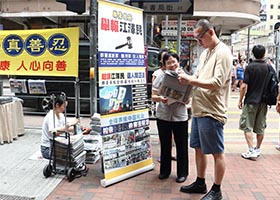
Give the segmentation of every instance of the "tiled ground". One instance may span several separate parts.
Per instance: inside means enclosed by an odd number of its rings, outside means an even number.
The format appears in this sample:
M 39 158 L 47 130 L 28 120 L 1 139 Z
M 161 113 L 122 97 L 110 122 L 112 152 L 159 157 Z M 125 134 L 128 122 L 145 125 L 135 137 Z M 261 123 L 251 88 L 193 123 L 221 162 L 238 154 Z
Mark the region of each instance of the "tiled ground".
M 114 199 L 125 200 L 146 200 L 150 199 L 175 200 L 186 199 L 193 200 L 200 199 L 202 195 L 196 194 L 187 194 L 179 192 L 180 186 L 191 183 L 196 177 L 194 158 L 194 153 L 193 149 L 189 149 L 190 163 L 190 174 L 185 183 L 179 184 L 175 182 L 176 175 L 175 171 L 177 162 L 173 161 L 173 172 L 169 179 L 163 180 L 159 180 L 157 176 L 159 172 L 159 164 L 157 160 L 159 153 L 158 143 L 154 140 L 153 145 L 153 154 L 155 166 L 154 170 L 142 174 L 129 179 L 104 188 L 100 184 L 100 179 L 102 179 L 102 174 L 100 168 L 100 164 L 88 165 L 90 168 L 88 175 L 77 179 L 70 183 L 66 180 L 62 181 L 58 187 L 54 190 L 48 198 L 48 200 L 110 200 Z M 278 200 L 280 197 L 280 173 L 279 169 L 280 163 L 280 153 L 274 154 L 262 154 L 260 158 L 256 161 L 242 159 L 239 153 L 226 153 L 226 161 L 227 167 L 225 177 L 222 186 L 223 195 L 225 200 Z M 212 156 L 208 156 L 207 181 L 208 188 L 211 187 L 213 180 L 213 165 Z M 273 147 L 274 144 L 267 143 L 266 145 Z M 226 143 L 226 146 L 231 146 L 233 143 Z
M 267 118 L 268 127 L 266 131 L 262 147 L 262 154 L 257 161 L 246 160 L 241 158 L 240 154 L 246 151 L 246 143 L 243 134 L 238 128 L 239 117 L 241 112 L 237 107 L 238 93 L 234 93 L 231 97 L 229 105 L 228 121 L 225 127 L 225 137 L 226 171 L 222 186 L 224 200 L 280 200 L 280 152 L 275 150 L 275 146 L 279 141 L 279 114 L 276 113 L 274 107 L 270 109 Z M 62 181 L 58 187 L 54 190 L 48 198 L 50 200 L 140 200 L 146 200 L 150 199 L 155 200 L 195 200 L 200 199 L 202 195 L 196 194 L 187 194 L 179 192 L 180 186 L 192 183 L 196 177 L 196 173 L 194 159 L 194 153 L 193 149 L 189 149 L 189 159 L 190 173 L 188 178 L 185 183 L 179 184 L 175 182 L 176 175 L 175 171 L 177 162 L 173 161 L 173 172 L 169 179 L 161 180 L 157 178 L 159 171 L 159 164 L 157 160 L 159 156 L 159 148 L 157 136 L 157 132 L 154 121 L 151 121 L 152 147 L 153 158 L 155 166 L 154 170 L 148 172 L 105 188 L 100 185 L 100 179 L 102 179 L 102 174 L 100 168 L 100 164 L 92 165 L 88 165 L 90 168 L 88 175 L 75 180 L 70 183 L 66 180 Z M 209 189 L 212 185 L 214 176 L 212 155 L 207 158 L 209 160 L 206 180 Z

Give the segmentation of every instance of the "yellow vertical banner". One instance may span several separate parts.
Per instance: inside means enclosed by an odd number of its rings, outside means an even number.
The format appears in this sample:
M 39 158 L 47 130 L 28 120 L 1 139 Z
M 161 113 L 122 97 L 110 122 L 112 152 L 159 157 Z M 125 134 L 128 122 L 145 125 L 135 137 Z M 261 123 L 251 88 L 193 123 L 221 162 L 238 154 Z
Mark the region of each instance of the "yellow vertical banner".
M 17 75 L 40 76 L 67 76 L 78 77 L 78 56 L 79 34 L 79 27 L 72 27 L 70 28 L 47 29 L 25 30 L 8 30 L 0 31 L 0 75 Z

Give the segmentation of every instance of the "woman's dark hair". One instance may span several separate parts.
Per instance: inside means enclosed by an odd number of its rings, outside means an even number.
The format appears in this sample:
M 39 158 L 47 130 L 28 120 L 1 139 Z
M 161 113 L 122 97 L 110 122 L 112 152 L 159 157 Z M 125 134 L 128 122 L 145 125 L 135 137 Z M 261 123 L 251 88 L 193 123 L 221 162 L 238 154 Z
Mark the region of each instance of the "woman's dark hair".
M 171 57 L 177 58 L 176 59 L 179 63 L 179 57 L 177 53 L 175 53 L 168 51 L 170 52 L 165 53 L 163 57 L 163 64 L 166 65 L 166 61 Z
M 49 101 L 47 98 L 43 99 L 42 106 L 44 110 L 48 111 L 52 109 L 53 109 L 54 106 L 58 104 L 58 106 L 61 106 L 64 102 L 65 104 L 66 98 L 66 97 L 65 93 L 61 92 L 62 93 L 54 94 L 51 95 Z
M 54 100 L 54 105 L 52 103 L 52 106 L 55 106 L 58 104 L 58 106 L 60 106 L 64 103 L 65 103 L 66 100 L 65 97 L 66 99 L 65 95 L 61 94 L 56 94 L 54 97 L 53 102 Z
M 161 67 L 162 65 L 161 60 L 162 54 L 169 51 L 167 48 L 164 48 L 160 50 L 158 54 L 158 61 L 160 65 Z

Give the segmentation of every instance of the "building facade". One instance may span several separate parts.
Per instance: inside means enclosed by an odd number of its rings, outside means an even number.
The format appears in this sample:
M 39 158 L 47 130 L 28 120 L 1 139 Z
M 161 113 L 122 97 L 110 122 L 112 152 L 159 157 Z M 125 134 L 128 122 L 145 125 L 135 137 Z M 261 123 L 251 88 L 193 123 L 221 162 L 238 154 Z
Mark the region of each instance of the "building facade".
M 66 11 L 66 5 L 53 0 L 0 0 L 0 22 L 5 30 L 14 29 L 21 27 L 23 29 L 38 28 L 46 26 L 62 26 L 69 25 L 66 23 L 71 23 L 75 20 L 81 23 L 88 20 L 90 5 L 93 0 L 86 0 L 86 11 L 83 15 L 78 15 L 75 13 Z M 193 1 L 187 0 L 182 1 L 188 3 L 193 2 L 193 15 L 185 14 L 183 9 L 181 12 L 183 19 L 191 19 L 208 18 L 213 24 L 221 29 L 224 34 L 231 34 L 236 31 L 259 22 L 260 0 L 238 0 L 234 1 L 230 0 L 197 0 Z M 147 15 L 154 15 L 158 17 L 154 23 L 161 23 L 161 21 L 165 19 L 166 13 L 160 13 L 155 10 L 147 12 Z M 171 19 L 177 19 L 178 8 L 175 3 L 168 7 L 169 11 L 172 6 L 174 7 L 174 11 L 169 13 Z M 151 4 L 150 6 L 154 6 L 161 3 L 156 2 Z M 160 8 L 165 8 L 164 2 Z M 118 2 L 124 2 L 124 0 L 118 0 Z M 85 25 L 83 29 L 87 29 Z
M 252 58 L 251 51 L 252 47 L 257 44 L 261 44 L 265 46 L 267 51 L 266 52 L 266 57 L 269 57 L 275 59 L 276 55 L 276 46 L 275 39 L 276 35 L 275 32 L 274 27 L 276 23 L 280 22 L 280 0 L 261 0 L 260 18 L 261 22 L 255 25 L 249 26 L 249 29 L 247 28 L 232 35 L 232 42 L 234 55 L 237 56 L 247 58 L 248 56 Z
M 177 45 L 177 50 L 180 54 L 182 48 L 187 50 L 187 57 L 192 57 L 192 53 L 197 58 L 201 51 L 191 35 L 182 39 L 181 50 L 177 43 L 178 39 L 178 33 L 182 34 L 183 30 L 178 31 L 172 38 L 168 35 L 160 35 L 160 39 L 156 38 L 155 28 L 161 27 L 163 30 L 162 24 L 167 20 L 172 21 L 176 23 L 180 22 L 185 26 L 182 22 L 193 24 L 183 28 L 189 28 L 191 33 L 194 22 L 201 18 L 206 18 L 213 23 L 225 42 L 231 47 L 235 56 L 243 54 L 246 55 L 247 49 L 246 28 L 258 24 L 255 29 L 261 29 L 262 32 L 272 29 L 273 22 L 264 26 L 262 21 L 260 25 L 260 10 L 265 9 L 267 20 L 271 18 L 274 20 L 280 18 L 277 12 L 279 7 L 275 0 L 267 0 L 266 6 L 262 5 L 260 0 L 192 0 L 182 0 L 182 4 L 174 2 L 170 3 L 151 2 L 147 4 L 145 3 L 140 6 L 144 9 L 145 39 L 147 45 L 162 47 L 167 45 L 166 40 L 171 47 Z M 0 29 L 9 30 L 26 29 L 55 28 L 73 26 L 79 26 L 81 30 L 80 35 L 80 39 L 88 39 L 90 35 L 90 10 L 93 0 L 86 0 L 86 12 L 80 15 L 66 10 L 66 5 L 55 0 L 0 0 Z M 191 14 L 184 10 L 184 5 L 189 5 L 193 4 L 193 11 Z M 120 0 L 114 0 L 120 3 L 126 3 L 132 5 L 132 1 Z M 255 44 L 250 38 L 250 45 Z M 243 30 L 238 34 L 233 33 Z M 262 36 L 267 34 L 261 33 Z M 233 34 L 233 39 L 230 37 Z M 168 29 L 172 29 L 170 26 Z

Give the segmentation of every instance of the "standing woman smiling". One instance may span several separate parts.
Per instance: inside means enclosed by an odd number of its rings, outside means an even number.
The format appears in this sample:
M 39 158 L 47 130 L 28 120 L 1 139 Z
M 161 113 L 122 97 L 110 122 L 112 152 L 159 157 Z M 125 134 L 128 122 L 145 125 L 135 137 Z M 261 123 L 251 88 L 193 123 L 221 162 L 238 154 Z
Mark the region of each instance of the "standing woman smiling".
M 172 153 L 172 134 L 174 135 L 174 139 L 176 148 L 177 158 L 177 175 L 176 182 L 180 183 L 185 181 L 189 173 L 188 164 L 188 116 L 186 104 L 181 102 L 174 102 L 170 104 L 167 97 L 159 95 L 159 90 L 160 86 L 165 74 L 163 73 L 156 77 L 153 83 L 152 90 L 152 100 L 158 103 L 156 115 L 161 149 L 160 158 L 161 158 L 159 179 L 165 179 L 169 177 L 171 173 Z M 172 70 L 176 71 L 179 67 L 179 58 L 177 54 L 172 52 L 168 52 L 164 54 L 162 61 L 167 70 Z

